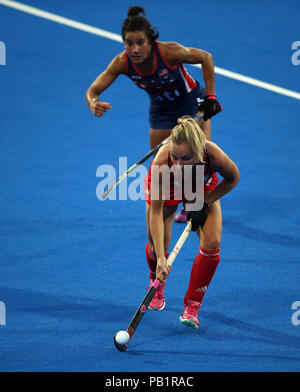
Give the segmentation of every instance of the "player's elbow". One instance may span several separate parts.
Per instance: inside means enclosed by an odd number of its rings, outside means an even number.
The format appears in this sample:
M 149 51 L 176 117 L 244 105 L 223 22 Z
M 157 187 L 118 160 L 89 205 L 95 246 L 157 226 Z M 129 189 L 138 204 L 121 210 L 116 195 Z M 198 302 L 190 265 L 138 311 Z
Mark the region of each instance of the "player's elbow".
M 213 64 L 213 57 L 211 53 L 210 52 L 204 51 L 203 63 L 209 64 Z
M 239 183 L 240 179 L 240 173 L 238 168 L 236 167 L 231 181 L 233 185 L 233 188 Z
M 228 174 L 225 178 L 225 179 L 227 183 L 230 187 L 230 191 L 231 190 L 239 183 L 240 179 L 240 173 L 238 168 L 234 164 L 234 167 L 230 174 L 228 172 Z

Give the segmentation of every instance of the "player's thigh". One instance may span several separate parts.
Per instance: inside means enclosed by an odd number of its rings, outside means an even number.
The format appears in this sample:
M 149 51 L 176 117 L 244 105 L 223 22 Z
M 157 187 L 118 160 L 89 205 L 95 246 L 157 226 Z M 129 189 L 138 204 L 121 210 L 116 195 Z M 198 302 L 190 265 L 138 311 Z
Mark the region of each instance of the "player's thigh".
M 198 124 L 204 133 L 206 137 L 207 140 L 211 140 L 211 121 L 210 119 L 206 121 L 202 120 L 198 121 Z
M 198 236 L 200 233 L 200 242 L 202 247 L 207 250 L 211 251 L 219 249 L 220 247 L 222 231 L 222 219 L 221 204 L 219 200 L 208 207 L 209 209 L 208 215 L 205 223 L 202 229 L 198 230 Z
M 174 220 L 174 216 L 176 212 L 178 206 L 176 205 L 170 206 L 164 206 L 163 210 L 164 230 L 164 243 L 165 251 L 167 251 L 171 241 L 172 225 Z M 152 248 L 153 251 L 153 241 L 151 233 L 150 218 L 150 211 L 151 207 L 150 204 L 146 203 L 146 215 L 147 229 L 147 233 L 151 248 Z
M 158 145 L 169 136 L 170 136 L 171 132 L 171 129 L 156 129 L 150 128 L 150 143 L 151 149 L 155 148 Z
M 174 220 L 174 216 L 177 210 L 178 205 L 176 204 L 177 205 L 164 206 L 164 212 L 163 210 L 164 220 L 164 243 L 165 251 L 167 251 L 170 245 L 172 233 L 172 227 Z

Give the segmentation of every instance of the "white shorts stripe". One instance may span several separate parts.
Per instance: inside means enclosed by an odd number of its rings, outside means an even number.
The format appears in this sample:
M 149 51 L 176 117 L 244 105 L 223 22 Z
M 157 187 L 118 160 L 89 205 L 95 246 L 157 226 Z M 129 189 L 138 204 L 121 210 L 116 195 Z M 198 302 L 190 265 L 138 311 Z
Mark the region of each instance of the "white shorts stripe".
M 212 257 L 214 257 L 220 254 L 220 250 L 218 251 L 215 252 L 217 253 L 209 253 L 203 252 L 203 251 L 200 247 L 200 253 L 205 256 Z

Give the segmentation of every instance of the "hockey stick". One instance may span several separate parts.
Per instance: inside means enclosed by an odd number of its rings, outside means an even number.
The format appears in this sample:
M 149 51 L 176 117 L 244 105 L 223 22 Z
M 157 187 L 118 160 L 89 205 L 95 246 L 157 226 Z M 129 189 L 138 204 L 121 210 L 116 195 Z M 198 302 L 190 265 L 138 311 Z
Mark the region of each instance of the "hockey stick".
M 141 303 L 131 321 L 127 329 L 130 339 L 128 343 L 124 345 L 119 344 L 116 340 L 116 334 L 114 337 L 114 343 L 116 347 L 119 351 L 126 351 L 131 340 L 136 330 L 146 311 L 160 284 L 164 279 L 163 275 L 159 274 Z M 180 250 L 188 237 L 191 231 L 191 221 L 189 221 L 167 260 L 167 264 L 171 267 L 173 263 Z
M 134 170 L 140 165 L 145 162 L 148 158 L 155 154 L 162 146 L 168 142 L 169 138 L 167 138 L 153 149 L 140 160 L 136 163 L 134 164 L 116 180 L 116 182 L 111 185 L 102 195 L 102 199 L 104 200 L 107 196 L 123 179 L 128 176 L 128 174 L 132 172 Z
M 128 176 L 128 174 L 135 170 L 138 166 L 145 162 L 148 158 L 154 155 L 162 146 L 168 142 L 169 138 L 169 137 L 164 140 L 158 145 L 149 152 L 141 159 L 136 163 L 134 164 L 116 180 L 101 196 L 103 200 L 107 197 L 107 196 L 122 180 Z M 200 121 L 203 117 L 203 113 L 201 113 L 193 119 L 197 122 Z

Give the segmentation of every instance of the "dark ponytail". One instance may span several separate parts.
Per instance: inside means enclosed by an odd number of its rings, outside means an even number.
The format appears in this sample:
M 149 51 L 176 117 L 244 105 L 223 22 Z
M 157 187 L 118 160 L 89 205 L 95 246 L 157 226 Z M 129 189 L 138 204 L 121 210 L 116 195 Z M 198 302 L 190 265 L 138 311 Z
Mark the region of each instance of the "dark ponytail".
M 122 28 L 122 38 L 125 42 L 125 36 L 127 32 L 139 31 L 143 31 L 146 35 L 150 43 L 153 43 L 159 36 L 159 32 L 152 28 L 150 21 L 144 16 L 146 14 L 144 8 L 139 6 L 130 6 L 128 10 L 128 16 L 123 23 Z
M 131 6 L 128 8 L 128 12 L 127 16 L 129 17 L 138 16 L 140 14 L 145 15 L 146 13 L 143 7 L 139 6 Z

